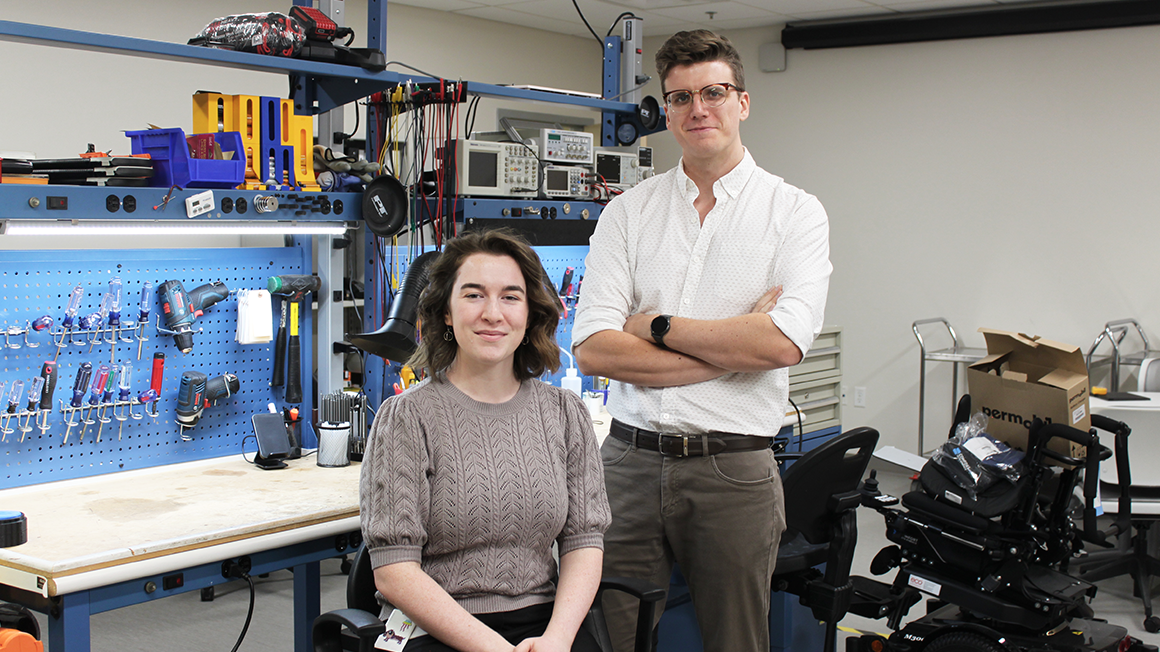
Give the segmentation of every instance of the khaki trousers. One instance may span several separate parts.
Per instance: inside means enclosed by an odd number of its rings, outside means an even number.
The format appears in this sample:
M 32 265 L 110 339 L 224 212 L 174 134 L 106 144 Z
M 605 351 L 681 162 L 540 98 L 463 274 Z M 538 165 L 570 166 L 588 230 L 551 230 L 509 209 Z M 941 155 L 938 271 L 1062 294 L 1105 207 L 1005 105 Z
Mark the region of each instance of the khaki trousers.
M 608 437 L 602 447 L 606 487 L 614 520 L 605 536 L 604 577 L 623 576 L 643 579 L 667 590 L 675 561 L 686 577 L 706 652 L 768 652 L 770 648 L 768 618 L 771 579 L 781 534 L 785 527 L 784 496 L 772 450 L 726 453 L 708 457 L 673 458 Z M 603 602 L 615 652 L 629 652 L 633 645 L 637 602 L 617 592 L 606 592 Z M 663 611 L 659 607 L 653 625 Z

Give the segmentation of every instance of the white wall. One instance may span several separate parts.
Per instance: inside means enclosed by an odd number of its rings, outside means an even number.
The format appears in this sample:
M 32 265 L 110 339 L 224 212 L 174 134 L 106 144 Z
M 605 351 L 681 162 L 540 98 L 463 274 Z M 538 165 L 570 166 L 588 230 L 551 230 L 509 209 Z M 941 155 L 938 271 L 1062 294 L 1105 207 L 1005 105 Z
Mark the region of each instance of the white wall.
M 777 28 L 728 31 L 745 60 L 752 112 L 741 133 L 759 165 L 818 196 L 830 214 L 833 274 L 826 322 L 843 326 L 845 384 L 867 387 L 867 408 L 844 407 L 845 426 L 877 426 L 886 441 L 911 451 L 916 447 L 919 350 L 909 324 L 919 318 L 946 316 L 970 346 L 984 346 L 976 328 L 983 326 L 1040 335 L 1087 349 L 1107 321 L 1135 316 L 1160 347 L 1160 308 L 1155 300 L 1160 196 L 1160 27 L 1136 28 L 812 51 L 789 50 L 786 73 L 762 73 L 757 65 L 759 44 L 779 39 Z M 950 421 L 950 365 L 928 366 L 927 446 L 935 445 Z M 679 153 L 670 135 L 650 136 L 662 169 L 673 165 Z M 653 54 L 664 39 L 649 38 L 646 51 Z

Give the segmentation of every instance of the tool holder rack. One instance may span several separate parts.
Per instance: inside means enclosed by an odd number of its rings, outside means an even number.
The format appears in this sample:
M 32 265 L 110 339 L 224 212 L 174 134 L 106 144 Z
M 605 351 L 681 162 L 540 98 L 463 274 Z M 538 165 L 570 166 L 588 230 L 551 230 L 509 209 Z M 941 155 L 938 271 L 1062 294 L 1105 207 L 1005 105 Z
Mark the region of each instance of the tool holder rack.
M 146 320 L 106 327 L 105 326 L 89 329 L 75 328 L 61 329 L 50 331 L 52 345 L 63 349 L 71 346 L 88 347 L 92 350 L 99 344 L 142 343 L 151 339 L 145 334 L 150 326 L 150 321 Z M 133 310 L 136 310 L 137 302 L 133 302 Z M 131 336 L 125 337 L 127 331 Z
M 116 420 L 122 424 L 130 419 L 141 420 L 148 414 L 156 424 L 157 418 L 157 401 L 143 403 L 139 399 L 103 401 L 93 404 L 82 402 L 79 406 L 66 405 L 65 399 L 58 399 L 59 408 L 67 433 L 72 434 L 71 428 L 81 425 L 90 426 L 96 423 L 106 424 Z M 143 413 L 135 413 L 134 408 L 139 405 L 148 406 Z M 37 424 L 38 428 L 49 428 L 46 414 L 45 425 Z M 83 441 L 86 430 L 82 428 L 79 439 Z M 102 443 L 99 431 L 95 443 Z M 68 434 L 61 444 L 67 444 Z M 49 410 L 41 410 L 37 414 L 49 412 Z M 0 432 L 9 433 L 9 429 Z M 119 435 L 117 441 L 122 441 Z
M 35 332 L 32 327 L 32 320 L 26 318 L 24 327 L 14 326 L 5 326 L 3 331 L 4 341 L 3 349 L 38 348 L 41 344 L 38 342 L 29 341 L 28 337 L 30 332 Z M 20 338 L 23 337 L 23 344 L 19 343 L 13 343 L 11 338 Z
M 231 296 L 212 306 L 194 322 L 194 349 L 182 355 L 171 338 L 148 329 L 144 342 L 118 340 L 89 352 L 89 346 L 62 346 L 57 357 L 58 377 L 53 406 L 44 405 L 34 414 L 25 410 L 0 416 L 0 489 L 242 453 L 242 439 L 252 434 L 251 414 L 266 411 L 267 403 L 283 404 L 282 390 L 270 387 L 274 344 L 244 345 L 236 343 L 236 302 Z M 298 239 L 293 246 L 273 248 L 99 250 L 65 251 L 0 251 L 0 318 L 13 322 L 45 314 L 62 316 L 70 292 L 78 283 L 86 288 L 78 315 L 94 312 L 111 276 L 121 276 L 132 310 L 137 311 L 141 285 L 148 280 L 156 287 L 168 279 L 179 279 L 189 289 L 211 281 L 222 281 L 231 289 L 264 288 L 270 275 L 311 273 L 311 241 Z M 213 375 L 229 372 L 239 375 L 240 391 L 207 408 L 197 426 L 183 430 L 191 441 L 183 441 L 174 413 L 181 375 L 189 369 Z M 119 388 L 114 390 L 114 400 L 89 404 L 91 388 L 86 387 L 80 406 L 71 406 L 72 387 L 81 362 L 97 365 L 110 359 L 133 363 L 129 400 L 119 400 Z M 0 358 L 0 381 L 27 380 L 39 375 L 42 362 L 54 358 L 55 345 L 35 348 L 7 349 Z M 313 374 L 313 319 L 307 310 L 301 327 L 302 377 L 308 384 Z M 166 353 L 161 396 L 145 407 L 138 398 L 150 386 L 151 364 L 155 352 Z M 302 427 L 303 447 L 315 446 L 316 438 L 307 418 Z M 313 408 L 313 393 L 306 384 L 301 411 L 308 416 Z M 156 289 L 153 293 L 150 315 L 162 314 Z M 78 435 L 88 420 L 89 428 L 82 439 Z M 67 442 L 63 439 L 69 423 L 73 424 Z M 141 360 L 137 361 L 137 343 L 142 345 Z M 94 435 L 103 425 L 100 442 Z M 252 437 L 245 451 L 253 452 Z M 116 429 L 122 437 L 109 436 Z

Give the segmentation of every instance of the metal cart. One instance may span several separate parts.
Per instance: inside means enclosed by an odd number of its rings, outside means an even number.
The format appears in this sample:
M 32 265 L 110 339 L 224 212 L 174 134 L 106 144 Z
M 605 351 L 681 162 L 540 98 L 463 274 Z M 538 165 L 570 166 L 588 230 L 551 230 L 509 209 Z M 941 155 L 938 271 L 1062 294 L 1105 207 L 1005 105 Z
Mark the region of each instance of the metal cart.
M 1086 356 L 1086 364 L 1090 378 L 1093 371 L 1100 367 L 1110 365 L 1109 391 L 1114 392 L 1119 391 L 1122 367 L 1127 366 L 1139 367 L 1144 359 L 1158 355 L 1160 351 L 1151 350 L 1149 341 L 1142 328 L 1135 319 L 1129 318 L 1106 323 L 1102 332 L 1098 334 Z M 1142 341 L 1142 350 L 1132 353 L 1124 354 L 1122 346 L 1125 339 L 1133 329 Z M 1111 344 L 1113 350 L 1110 354 L 1096 356 L 1095 351 L 1105 340 Z
M 917 454 L 921 456 L 924 452 L 925 389 L 926 371 L 926 362 L 931 361 L 953 363 L 951 408 L 952 414 L 959 398 L 958 383 L 960 372 L 960 365 L 968 365 L 981 359 L 986 355 L 986 349 L 982 348 L 962 346 L 953 328 L 945 318 L 940 317 L 918 320 L 912 323 L 912 330 L 920 346 L 921 353 L 919 397 L 919 414 Z M 920 331 L 920 326 L 941 323 L 952 341 L 950 347 L 929 351 Z

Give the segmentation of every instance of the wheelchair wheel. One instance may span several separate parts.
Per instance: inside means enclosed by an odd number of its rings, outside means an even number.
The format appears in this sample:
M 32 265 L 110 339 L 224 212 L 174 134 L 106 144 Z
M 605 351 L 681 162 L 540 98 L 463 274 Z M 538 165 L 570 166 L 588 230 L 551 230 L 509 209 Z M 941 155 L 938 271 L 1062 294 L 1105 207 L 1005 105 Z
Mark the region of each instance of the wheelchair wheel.
M 969 632 L 953 632 L 940 636 L 932 641 L 924 648 L 924 652 L 1003 652 L 1001 648 L 992 640 L 981 635 Z

